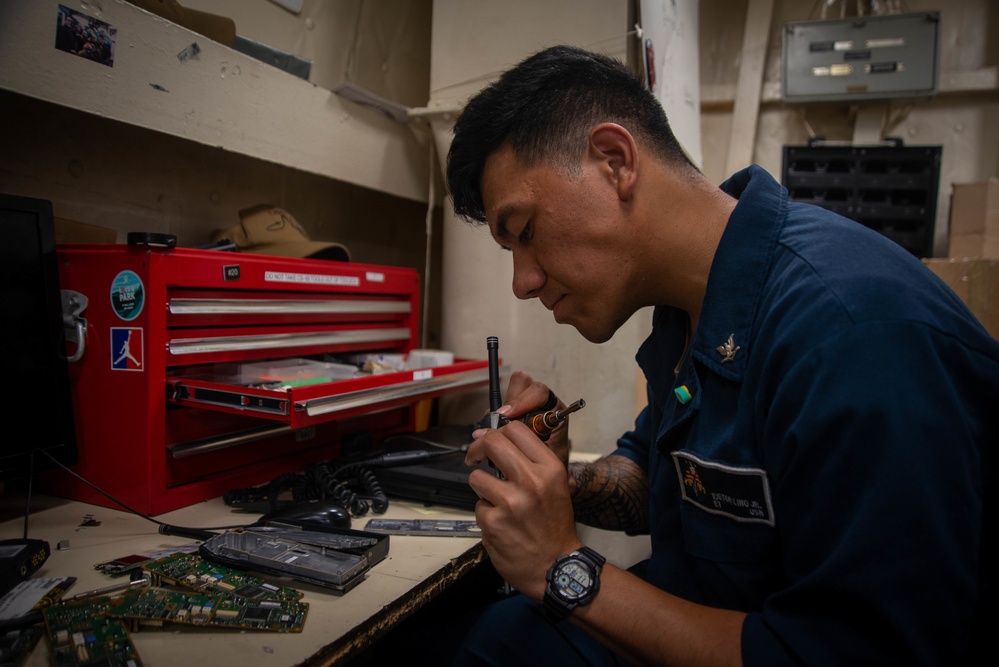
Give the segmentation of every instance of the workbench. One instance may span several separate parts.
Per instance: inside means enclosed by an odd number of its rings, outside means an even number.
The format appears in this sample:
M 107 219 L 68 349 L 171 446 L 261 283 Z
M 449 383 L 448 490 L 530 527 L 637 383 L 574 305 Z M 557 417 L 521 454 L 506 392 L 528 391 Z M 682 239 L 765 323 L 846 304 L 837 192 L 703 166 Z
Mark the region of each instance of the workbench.
M 365 580 L 341 596 L 319 586 L 288 579 L 279 583 L 305 592 L 302 600 L 310 605 L 302 633 L 218 630 L 181 626 L 146 629 L 132 633 L 132 640 L 145 667 L 162 665 L 271 666 L 344 664 L 360 654 L 440 594 L 488 560 L 478 537 L 391 535 L 388 556 L 370 569 Z M 139 515 L 36 493 L 32 498 L 27 537 L 47 541 L 52 553 L 34 576 L 50 578 L 72 576 L 78 579 L 66 596 L 122 583 L 93 568 L 97 564 L 135 554 L 152 553 L 190 544 L 190 538 L 159 534 L 158 526 Z M 178 526 L 205 528 L 250 524 L 260 516 L 233 511 L 217 498 L 154 517 L 159 521 Z M 392 500 L 384 519 L 475 519 L 471 513 Z M 0 539 L 23 538 L 24 496 L 8 492 L 0 501 Z M 43 637 L 27 660 L 24 667 L 42 667 L 50 664 L 49 649 Z M 370 515 L 353 519 L 352 529 L 363 530 Z

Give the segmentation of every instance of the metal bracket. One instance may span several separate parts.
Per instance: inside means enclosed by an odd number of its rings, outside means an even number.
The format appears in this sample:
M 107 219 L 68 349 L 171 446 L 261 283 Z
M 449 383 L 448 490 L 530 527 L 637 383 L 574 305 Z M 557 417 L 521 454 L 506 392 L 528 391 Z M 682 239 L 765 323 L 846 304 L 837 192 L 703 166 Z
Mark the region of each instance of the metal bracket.
M 62 313 L 66 341 L 77 346 L 76 352 L 71 356 L 67 357 L 67 362 L 76 362 L 84 355 L 87 325 L 87 321 L 81 315 L 88 305 L 88 299 L 85 295 L 71 290 L 63 289 L 61 293 Z

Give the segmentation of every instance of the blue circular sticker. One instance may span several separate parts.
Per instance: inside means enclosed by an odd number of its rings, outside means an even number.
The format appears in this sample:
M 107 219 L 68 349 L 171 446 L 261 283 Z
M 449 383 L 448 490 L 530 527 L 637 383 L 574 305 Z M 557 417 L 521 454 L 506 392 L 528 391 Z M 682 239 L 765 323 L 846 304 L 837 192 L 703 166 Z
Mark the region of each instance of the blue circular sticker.
M 128 270 L 119 272 L 111 284 L 111 303 L 114 311 L 120 318 L 127 321 L 135 319 L 141 312 L 144 304 L 144 287 L 140 278 L 135 272 Z

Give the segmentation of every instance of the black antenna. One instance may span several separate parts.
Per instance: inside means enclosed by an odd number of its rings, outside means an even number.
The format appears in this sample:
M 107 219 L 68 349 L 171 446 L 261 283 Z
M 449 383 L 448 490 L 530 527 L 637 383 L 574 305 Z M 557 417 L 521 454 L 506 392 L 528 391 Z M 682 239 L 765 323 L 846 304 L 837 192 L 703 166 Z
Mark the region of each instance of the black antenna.
M 498 338 L 495 336 L 488 336 L 487 343 L 489 378 L 489 408 L 490 412 L 494 412 L 502 406 L 502 398 L 499 379 L 498 350 Z

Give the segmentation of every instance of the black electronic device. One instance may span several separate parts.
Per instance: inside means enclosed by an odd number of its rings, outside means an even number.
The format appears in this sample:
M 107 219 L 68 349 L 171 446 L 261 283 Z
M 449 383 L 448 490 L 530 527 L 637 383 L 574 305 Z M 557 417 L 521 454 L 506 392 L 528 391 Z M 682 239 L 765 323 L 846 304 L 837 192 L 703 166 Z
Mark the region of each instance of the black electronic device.
M 441 506 L 473 511 L 478 497 L 468 484 L 468 477 L 473 468 L 466 465 L 463 448 L 470 444 L 473 427 L 457 425 L 440 425 L 418 433 L 401 434 L 386 440 L 385 445 L 396 452 L 419 450 L 453 452 L 453 455 L 444 455 L 409 465 L 371 469 L 386 496 Z M 485 462 L 477 466 L 493 475 L 493 471 Z
M 5 380 L 0 391 L 0 414 L 14 434 L 6 437 L 0 456 L 0 483 L 27 478 L 31 472 L 51 468 L 55 465 L 47 456 L 31 454 L 36 449 L 42 449 L 61 464 L 71 465 L 77 462 L 77 448 L 65 340 L 57 262 L 54 221 L 50 201 L 0 194 L 0 300 L 4 323 L 0 330 L 0 374 Z
M 380 469 L 375 470 L 375 474 L 385 494 L 390 497 L 421 502 L 427 505 L 437 505 L 470 511 L 474 511 L 478 496 L 468 484 L 468 476 L 473 469 L 465 464 L 464 457 L 444 457 L 421 464 Z M 478 466 L 493 476 L 494 471 L 484 463 Z
M 345 593 L 364 580 L 367 570 L 387 556 L 389 548 L 389 536 L 384 534 L 346 529 L 334 532 L 287 529 L 282 527 L 252 526 L 245 528 L 228 530 L 205 541 L 199 548 L 200 555 L 210 562 L 236 568 L 247 568 L 274 575 L 285 576 L 319 585 L 338 593 Z
M 11 540 L 0 540 L 0 595 L 4 595 L 15 586 L 35 573 L 47 559 L 51 552 L 47 541 L 33 539 L 15 539 Z
M 268 526 L 292 526 L 311 531 L 332 531 L 351 528 L 351 517 L 348 511 L 339 502 L 329 499 L 318 499 L 297 502 L 285 505 L 265 514 L 258 520 L 257 525 Z

